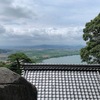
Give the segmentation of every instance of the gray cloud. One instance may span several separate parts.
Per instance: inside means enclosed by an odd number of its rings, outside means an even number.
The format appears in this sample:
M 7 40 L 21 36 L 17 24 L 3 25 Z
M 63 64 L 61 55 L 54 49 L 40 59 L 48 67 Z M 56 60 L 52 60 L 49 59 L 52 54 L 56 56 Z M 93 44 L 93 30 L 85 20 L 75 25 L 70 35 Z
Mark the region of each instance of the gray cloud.
M 0 34 L 4 34 L 6 31 L 7 30 L 3 27 L 5 26 L 0 25 Z
M 24 22 L 28 20 L 31 20 L 35 18 L 36 16 L 36 15 L 33 10 L 28 8 L 27 6 L 23 6 L 20 4 L 16 4 L 15 0 L 0 0 L 0 21 L 3 23 L 7 23 L 11 24 L 15 23 L 19 23 L 23 21 Z M 12 22 L 14 23 L 11 23 Z
M 8 17 L 13 18 L 31 18 L 32 14 L 33 13 L 26 8 L 18 7 L 6 7 L 6 10 L 5 8 L 2 14 Z
M 65 26 L 67 25 L 71 26 L 69 25 L 83 25 L 88 21 L 95 17 L 100 11 L 99 12 L 100 6 L 99 7 L 100 1 L 96 0 L 95 1 L 87 0 L 47 0 L 49 1 L 43 0 L 37 0 L 34 2 L 36 2 L 38 6 L 37 7 L 37 8 L 39 11 L 41 15 L 41 18 L 39 19 L 39 23 L 43 23 L 47 25 Z
M 13 0 L 0 0 L 0 5 L 5 4 L 12 3 Z
M 36 45 L 43 44 L 71 44 L 71 45 L 75 44 L 79 45 L 77 44 L 84 44 L 83 40 L 82 39 L 82 33 L 83 35 L 82 31 L 83 27 L 71 27 L 59 28 L 55 27 L 57 28 L 51 27 L 37 28 L 33 27 L 35 28 L 26 27 L 28 28 L 14 28 L 7 26 L 5 27 L 6 31 L 5 36 L 4 34 L 2 38 L 4 41 L 4 39 L 6 40 L 4 44 L 15 45 L 13 44 L 20 45 L 34 45 L 38 44 Z
M 1 21 L 0 32 L 1 36 L 0 37 L 0 45 L 27 45 L 46 44 L 84 44 L 82 37 L 83 32 L 82 31 L 83 27 L 80 27 L 85 25 L 85 23 L 94 18 L 99 12 L 100 5 L 99 7 L 100 1 L 98 0 L 93 1 L 89 0 L 0 0 L 0 23 Z

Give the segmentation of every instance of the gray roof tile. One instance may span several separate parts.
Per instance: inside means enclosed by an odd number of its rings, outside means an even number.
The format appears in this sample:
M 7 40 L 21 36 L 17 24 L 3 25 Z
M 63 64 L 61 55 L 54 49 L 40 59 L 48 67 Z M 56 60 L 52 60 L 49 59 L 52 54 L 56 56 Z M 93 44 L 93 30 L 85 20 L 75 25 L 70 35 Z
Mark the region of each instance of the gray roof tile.
M 87 65 L 88 66 L 68 65 L 70 66 L 64 65 L 57 65 L 59 66 L 53 65 L 47 65 L 43 67 L 42 65 L 34 65 L 36 66 L 25 65 L 24 68 L 23 77 L 24 77 L 30 82 L 36 86 L 38 91 L 38 100 L 100 100 L 100 68 L 99 64 L 98 66 L 95 65 L 90 67 Z

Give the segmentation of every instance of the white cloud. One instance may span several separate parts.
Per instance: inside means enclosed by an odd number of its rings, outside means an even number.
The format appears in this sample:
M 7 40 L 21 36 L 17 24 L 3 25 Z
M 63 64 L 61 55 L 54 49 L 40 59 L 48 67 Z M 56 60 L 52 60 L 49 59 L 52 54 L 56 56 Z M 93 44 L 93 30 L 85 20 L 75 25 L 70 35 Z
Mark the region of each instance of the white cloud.
M 0 25 L 0 35 L 5 33 L 6 30 L 5 30 L 4 26 Z
M 30 44 L 34 45 L 39 44 L 37 45 L 42 44 L 51 44 L 49 43 L 58 44 L 69 44 L 69 42 L 72 46 L 72 44 L 76 44 L 76 42 L 78 46 L 79 45 L 84 44 L 82 38 L 82 33 L 83 35 L 82 31 L 83 27 L 68 27 L 64 28 L 66 27 L 61 28 L 53 27 L 42 27 L 42 28 L 40 27 L 36 28 L 38 27 L 31 28 L 33 27 L 27 27 L 27 28 L 23 26 L 23 28 L 17 27 L 5 26 L 6 31 L 3 36 L 3 37 L 1 38 L 6 40 L 5 42 L 6 44 L 6 42 L 10 44 L 15 43 L 16 45 L 24 44 L 22 45 L 28 44 L 26 45 Z M 81 43 L 80 42 L 81 40 Z M 19 43 L 20 41 L 20 44 Z
M 92 1 L 90 0 L 0 0 L 0 20 L 1 24 L 0 29 L 0 46 L 1 44 L 8 45 L 27 45 L 46 44 L 76 44 L 76 45 L 80 44 L 84 44 L 82 37 L 83 32 L 82 31 L 83 27 L 80 26 L 85 26 L 85 23 L 92 19 L 99 13 L 100 5 L 99 6 L 100 2 L 99 0 Z

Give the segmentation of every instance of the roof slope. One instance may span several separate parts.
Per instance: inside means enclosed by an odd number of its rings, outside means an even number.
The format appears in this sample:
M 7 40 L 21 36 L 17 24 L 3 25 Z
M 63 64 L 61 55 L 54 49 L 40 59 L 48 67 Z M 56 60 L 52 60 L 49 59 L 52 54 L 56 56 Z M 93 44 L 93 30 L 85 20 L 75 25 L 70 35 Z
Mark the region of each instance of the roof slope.
M 38 93 L 38 100 L 100 100 L 100 66 L 98 65 L 48 65 L 50 64 L 46 65 L 39 64 L 35 65 L 30 65 L 26 64 L 25 66 L 24 64 L 24 71 L 23 75 L 26 79 L 37 87 Z

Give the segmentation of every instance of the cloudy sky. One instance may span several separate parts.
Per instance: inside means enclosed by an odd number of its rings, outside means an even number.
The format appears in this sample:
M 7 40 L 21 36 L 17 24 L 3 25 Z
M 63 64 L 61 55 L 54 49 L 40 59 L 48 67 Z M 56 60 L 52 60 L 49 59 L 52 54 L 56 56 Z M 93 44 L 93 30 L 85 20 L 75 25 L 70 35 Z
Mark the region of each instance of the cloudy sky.
M 90 21 L 92 19 L 99 14 L 100 10 L 100 0 L 0 0 L 0 46 L 8 46 L 31 45 L 50 44 L 75 45 L 84 45 L 85 43 L 82 39 L 82 34 L 83 34 L 82 30 L 84 27 L 86 22 Z

